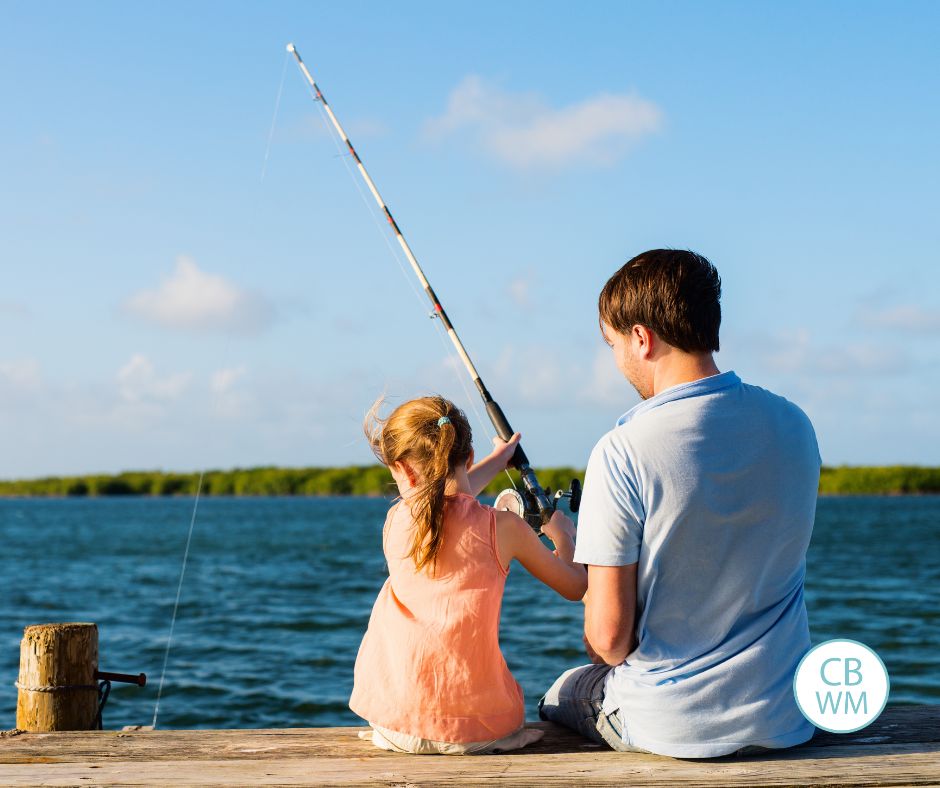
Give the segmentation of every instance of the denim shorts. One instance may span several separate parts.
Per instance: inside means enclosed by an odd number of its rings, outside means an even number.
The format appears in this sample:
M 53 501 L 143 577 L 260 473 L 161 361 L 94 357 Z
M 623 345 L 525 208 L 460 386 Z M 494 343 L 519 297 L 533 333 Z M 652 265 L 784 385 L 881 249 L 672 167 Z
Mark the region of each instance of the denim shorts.
M 618 713 L 604 714 L 602 710 L 606 678 L 612 667 L 605 664 L 591 664 L 570 669 L 561 675 L 540 700 L 538 706 L 540 718 L 566 727 L 599 744 L 606 745 L 617 751 L 649 752 L 623 743 L 621 726 Z
M 614 667 L 604 664 L 591 664 L 570 669 L 561 675 L 541 699 L 538 705 L 540 718 L 564 726 L 601 745 L 605 744 L 619 752 L 651 752 L 628 744 L 623 741 L 621 721 L 618 712 L 604 714 L 602 710 L 605 684 L 608 674 Z M 751 745 L 730 753 L 734 757 L 767 752 L 769 748 Z

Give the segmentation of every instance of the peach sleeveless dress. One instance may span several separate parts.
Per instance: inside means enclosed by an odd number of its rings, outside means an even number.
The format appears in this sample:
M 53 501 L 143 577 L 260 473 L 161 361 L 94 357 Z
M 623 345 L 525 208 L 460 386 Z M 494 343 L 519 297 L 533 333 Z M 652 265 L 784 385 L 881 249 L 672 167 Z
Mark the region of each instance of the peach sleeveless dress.
M 523 691 L 510 672 L 497 642 L 502 597 L 508 569 L 501 567 L 496 550 L 495 511 L 469 495 L 460 494 L 447 498 L 442 546 L 434 573 L 416 570 L 409 553 L 414 525 L 406 502 L 400 502 L 388 512 L 383 541 L 390 574 L 378 596 L 356 660 L 350 708 L 376 727 L 436 742 L 468 743 L 497 740 L 518 730 L 525 722 Z

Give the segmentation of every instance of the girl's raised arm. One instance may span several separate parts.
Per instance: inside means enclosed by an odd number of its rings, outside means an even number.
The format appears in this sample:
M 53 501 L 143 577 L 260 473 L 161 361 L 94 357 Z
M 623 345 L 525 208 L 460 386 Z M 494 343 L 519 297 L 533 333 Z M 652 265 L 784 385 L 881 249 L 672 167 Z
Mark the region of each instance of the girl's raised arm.
M 556 511 L 551 520 L 543 527 L 543 531 L 556 546 L 555 553 L 548 549 L 525 521 L 513 513 L 502 511 L 496 511 L 497 548 L 501 562 L 507 566 L 513 558 L 517 559 L 528 572 L 567 599 L 577 601 L 583 597 L 587 588 L 587 573 L 585 567 L 573 562 L 575 529 L 572 521 L 561 512 Z
M 479 495 L 489 482 L 499 474 L 506 470 L 508 463 L 521 439 L 520 433 L 515 433 L 508 441 L 504 441 L 498 437 L 493 438 L 494 447 L 491 453 L 468 469 L 468 480 L 473 495 Z

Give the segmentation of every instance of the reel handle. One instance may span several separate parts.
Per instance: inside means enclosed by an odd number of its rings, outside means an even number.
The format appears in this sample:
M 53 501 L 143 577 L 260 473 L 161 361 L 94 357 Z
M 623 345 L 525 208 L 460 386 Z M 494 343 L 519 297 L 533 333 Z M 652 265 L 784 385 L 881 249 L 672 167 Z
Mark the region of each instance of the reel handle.
M 563 498 L 568 498 L 570 511 L 575 513 L 579 510 L 582 492 L 582 487 L 579 479 L 575 478 L 571 481 L 568 491 L 564 491 L 560 490 L 555 493 L 553 503 L 556 508 L 559 500 Z
M 569 506 L 572 512 L 578 512 L 580 506 L 582 494 L 582 485 L 579 479 L 575 478 L 571 480 L 570 489 L 570 495 Z

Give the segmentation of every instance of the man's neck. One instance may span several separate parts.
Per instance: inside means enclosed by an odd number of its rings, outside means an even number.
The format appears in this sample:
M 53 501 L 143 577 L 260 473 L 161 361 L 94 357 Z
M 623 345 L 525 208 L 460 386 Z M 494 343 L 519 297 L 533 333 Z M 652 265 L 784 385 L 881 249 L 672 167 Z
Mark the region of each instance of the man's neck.
M 655 368 L 653 378 L 653 397 L 661 392 L 674 386 L 691 382 L 715 375 L 720 372 L 711 353 L 703 354 L 692 354 L 673 351 L 669 356 L 663 357 Z

